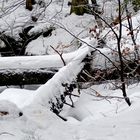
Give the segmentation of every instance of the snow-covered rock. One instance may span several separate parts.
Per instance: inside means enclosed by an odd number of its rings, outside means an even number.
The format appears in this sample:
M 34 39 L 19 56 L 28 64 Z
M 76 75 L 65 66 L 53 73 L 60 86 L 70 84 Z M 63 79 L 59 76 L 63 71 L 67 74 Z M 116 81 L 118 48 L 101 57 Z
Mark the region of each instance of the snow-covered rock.
M 23 115 L 23 114 L 20 109 L 16 106 L 17 105 L 12 102 L 5 100 L 1 100 L 0 103 L 0 120 L 9 120 L 10 119 L 12 121 L 11 119 L 17 118 Z

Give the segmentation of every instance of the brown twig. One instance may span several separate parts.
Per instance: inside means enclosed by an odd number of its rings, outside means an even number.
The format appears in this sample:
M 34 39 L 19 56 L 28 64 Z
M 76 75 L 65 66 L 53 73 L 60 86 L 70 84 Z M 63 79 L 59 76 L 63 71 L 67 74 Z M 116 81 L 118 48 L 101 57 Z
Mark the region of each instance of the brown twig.
M 65 67 L 66 65 L 66 63 L 62 55 L 64 53 L 61 53 L 52 46 L 50 44 L 50 46 L 60 57 L 64 65 Z

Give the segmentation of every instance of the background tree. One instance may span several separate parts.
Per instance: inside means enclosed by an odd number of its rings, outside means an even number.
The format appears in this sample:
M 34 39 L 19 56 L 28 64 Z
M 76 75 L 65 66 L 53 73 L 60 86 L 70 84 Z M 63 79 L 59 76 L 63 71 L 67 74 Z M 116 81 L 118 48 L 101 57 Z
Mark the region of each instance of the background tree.
M 102 27 L 102 22 L 99 17 L 95 14 L 94 13 L 102 14 L 101 13 L 99 10 L 99 5 L 98 5 L 96 0 L 91 0 L 91 4 L 90 5 L 88 0 L 73 0 L 71 1 L 73 2 L 68 4 L 71 5 L 71 9 L 70 14 L 73 13 L 75 13 L 77 15 L 83 15 L 84 13 L 93 14 L 97 23 L 98 26 L 101 27 Z
M 96 0 L 91 0 L 91 4 L 90 5 L 88 0 L 72 0 L 71 4 L 69 5 L 71 5 L 71 9 L 70 14 L 73 13 L 75 13 L 77 15 L 83 15 L 84 13 L 88 13 L 92 14 L 91 11 L 91 9 L 96 12 L 98 12 L 98 5 Z
M 94 11 L 96 10 L 91 8 L 91 10 L 95 16 L 103 21 L 111 30 L 114 34 L 116 38 L 117 42 L 117 51 L 120 65 L 119 66 L 118 68 L 116 65 L 118 72 L 121 82 L 121 84 L 120 88 L 122 91 L 124 98 L 126 102 L 130 107 L 131 103 L 128 97 L 127 96 L 126 90 L 126 86 L 124 74 L 125 74 L 124 71 L 125 64 L 124 63 L 124 59 L 121 51 L 121 47 L 122 33 L 122 25 L 123 27 L 122 22 L 122 4 L 120 0 L 118 0 L 118 20 L 119 18 L 118 27 L 118 34 L 115 30 L 107 21 L 98 14 L 98 12 Z M 103 53 L 103 57 L 104 55 L 107 59 L 107 55 L 106 57 Z M 96 50 L 98 51 L 97 48 Z
M 77 15 L 83 15 L 83 14 L 88 12 L 87 8 L 88 2 L 88 0 L 72 0 L 71 7 L 70 15 L 71 13 L 75 13 Z
M 35 0 L 26 0 L 26 9 L 30 10 L 30 12 L 33 8 L 32 4 L 33 5 L 36 3 Z
M 133 8 L 135 11 L 136 13 L 140 8 L 140 0 L 132 0 Z

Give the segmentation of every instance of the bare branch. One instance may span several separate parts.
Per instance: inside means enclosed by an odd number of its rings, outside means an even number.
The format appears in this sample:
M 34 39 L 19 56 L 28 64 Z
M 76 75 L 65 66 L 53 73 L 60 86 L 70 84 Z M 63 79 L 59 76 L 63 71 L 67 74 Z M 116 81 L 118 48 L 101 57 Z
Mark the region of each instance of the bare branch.
M 62 55 L 64 53 L 61 53 L 54 48 L 54 47 L 50 45 L 50 46 L 60 57 L 65 67 L 66 65 L 66 63 Z

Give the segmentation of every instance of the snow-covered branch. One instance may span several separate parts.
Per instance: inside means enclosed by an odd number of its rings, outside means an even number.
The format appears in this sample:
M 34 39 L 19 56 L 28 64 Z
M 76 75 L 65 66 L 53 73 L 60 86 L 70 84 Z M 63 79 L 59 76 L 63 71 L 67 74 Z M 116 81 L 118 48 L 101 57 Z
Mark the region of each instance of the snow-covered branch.
M 64 84 L 70 84 L 76 80 L 78 74 L 79 74 L 83 67 L 85 63 L 84 62 L 84 57 L 85 59 L 88 54 L 89 56 L 91 49 L 90 51 L 89 47 L 84 47 L 80 49 L 79 54 L 78 56 L 73 59 L 70 63 L 63 67 L 54 75 L 52 79 L 51 79 L 43 85 L 39 87 L 36 91 L 36 94 L 34 99 L 33 104 L 39 104 L 43 106 L 45 106 L 51 108 L 53 103 L 53 105 L 57 105 L 59 99 L 59 105 L 61 101 L 62 105 L 63 103 L 62 99 L 62 95 L 64 95 L 65 89 Z

